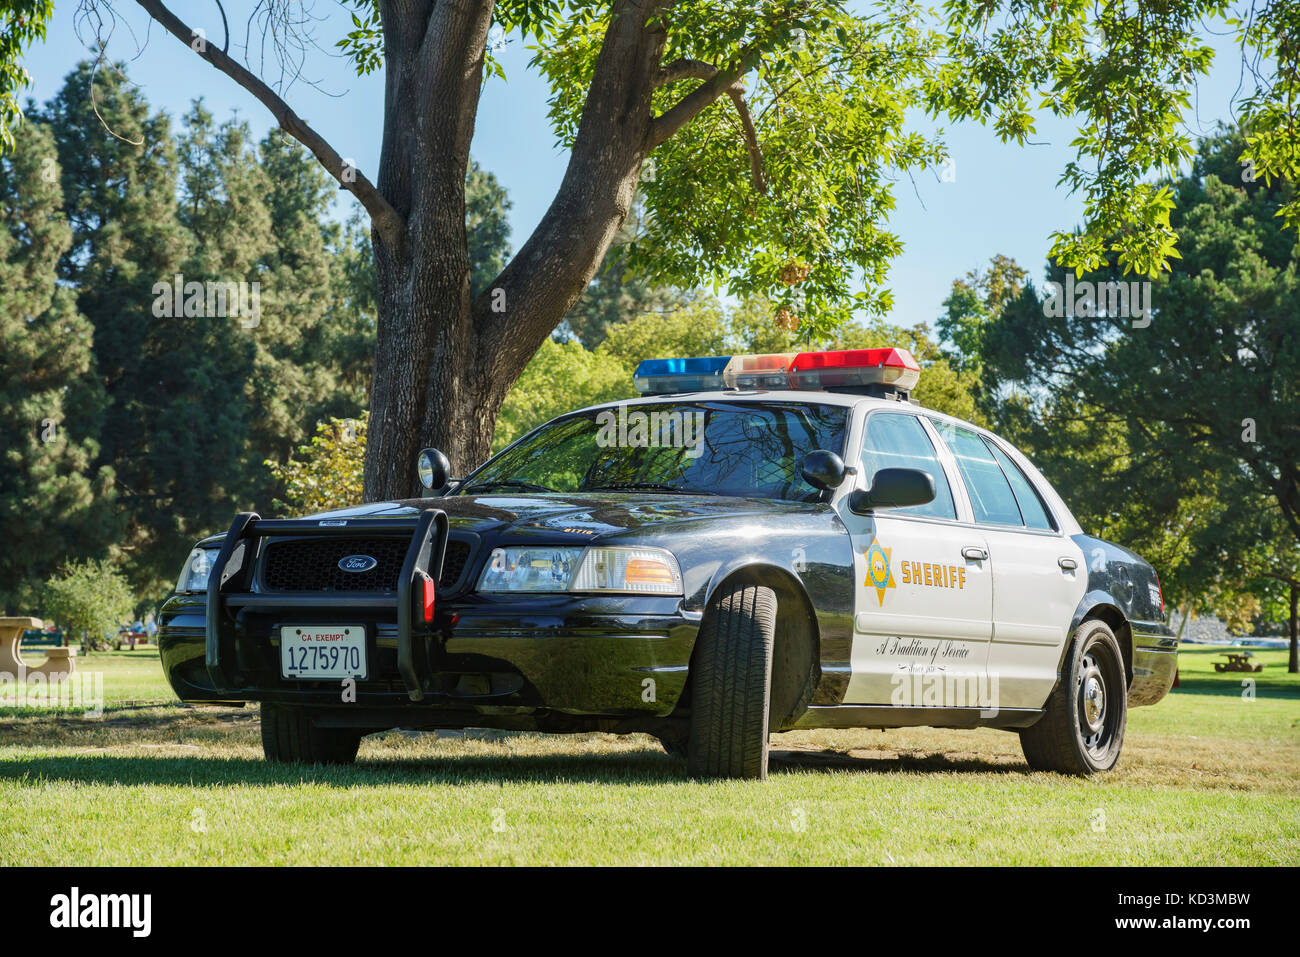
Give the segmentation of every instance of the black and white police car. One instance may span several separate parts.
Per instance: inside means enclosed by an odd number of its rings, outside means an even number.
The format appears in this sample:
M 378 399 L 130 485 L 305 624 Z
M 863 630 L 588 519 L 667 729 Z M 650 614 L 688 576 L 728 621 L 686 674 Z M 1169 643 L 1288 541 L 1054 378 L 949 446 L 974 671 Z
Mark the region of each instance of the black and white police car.
M 351 762 L 363 734 L 394 727 L 648 732 L 687 757 L 691 774 L 753 778 L 766 776 L 770 732 L 807 728 L 992 727 L 1018 731 L 1030 767 L 1083 775 L 1112 768 L 1120 755 L 1129 707 L 1159 702 L 1173 682 L 1176 650 L 1155 571 L 1133 552 L 1083 533 L 1067 506 L 1026 458 L 998 436 L 908 400 L 921 370 L 901 348 L 645 361 L 635 372 L 639 399 L 576 411 L 545 423 L 463 478 L 449 479 L 445 457 L 431 449 L 421 455 L 421 480 L 431 495 L 285 520 L 240 513 L 227 533 L 198 543 L 161 613 L 160 649 L 168 680 L 185 702 L 261 702 L 263 750 L 272 761 Z

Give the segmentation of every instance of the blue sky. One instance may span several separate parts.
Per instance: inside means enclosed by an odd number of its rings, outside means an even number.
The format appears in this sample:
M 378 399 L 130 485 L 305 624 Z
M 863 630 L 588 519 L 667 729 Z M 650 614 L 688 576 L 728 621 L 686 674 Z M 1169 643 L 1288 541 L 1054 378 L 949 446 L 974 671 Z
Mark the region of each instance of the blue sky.
M 897 185 L 897 208 L 889 223 L 906 247 L 892 267 L 888 284 L 896 296 L 892 321 L 907 324 L 934 321 L 953 279 L 985 264 L 996 252 L 1010 255 L 1039 279 L 1052 230 L 1073 227 L 1080 219 L 1082 203 L 1055 184 L 1071 155 L 1072 126 L 1047 116 L 1034 139 L 1044 145 L 1022 148 L 998 143 L 992 132 L 975 124 L 944 124 L 954 164 L 951 182 L 926 173 Z M 502 181 L 512 198 L 512 246 L 518 248 L 544 213 L 562 177 L 568 156 L 557 148 L 546 118 L 547 86 L 527 65 L 529 53 L 517 39 L 497 52 L 508 80 L 491 79 L 484 89 L 472 149 L 473 157 Z M 374 176 L 382 132 L 382 74 L 359 78 L 335 52 L 332 44 L 349 26 L 335 0 L 317 0 L 315 12 L 327 18 L 316 29 L 320 49 L 309 57 L 304 75 L 317 83 L 297 82 L 286 93 L 290 105 L 360 169 Z M 199 95 L 219 119 L 237 111 L 260 134 L 272 124 L 262 105 L 156 25 L 127 0 L 117 4 L 123 16 L 109 42 L 110 57 L 129 61 L 129 73 L 154 107 L 179 117 Z M 58 2 L 47 42 L 32 49 L 26 65 L 35 82 L 28 94 L 41 103 L 55 93 L 77 60 L 89 54 L 76 33 L 75 4 Z M 1218 119 L 1227 117 L 1238 74 L 1236 53 L 1227 42 L 1216 40 L 1216 66 L 1198 90 L 1198 116 L 1188 118 L 1193 131 L 1208 131 Z M 175 4 L 173 10 L 220 43 L 221 29 L 215 4 Z M 241 28 L 232 40 L 232 55 L 243 36 Z

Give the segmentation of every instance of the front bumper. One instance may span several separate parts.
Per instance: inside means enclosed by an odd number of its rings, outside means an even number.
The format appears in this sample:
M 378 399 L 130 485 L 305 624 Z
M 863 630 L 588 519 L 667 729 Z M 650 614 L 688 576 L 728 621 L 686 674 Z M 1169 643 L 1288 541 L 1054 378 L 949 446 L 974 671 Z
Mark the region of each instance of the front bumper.
M 549 716 L 665 717 L 681 699 L 700 616 L 680 611 L 678 598 L 553 596 L 503 599 L 472 596 L 456 602 L 439 602 L 434 624 L 413 634 L 424 697 L 413 702 L 398 669 L 396 618 L 380 608 L 351 607 L 333 596 L 314 609 L 242 608 L 235 617 L 230 640 L 229 686 L 217 688 L 205 664 L 206 600 L 199 596 L 173 596 L 162 609 L 159 643 L 163 667 L 174 690 L 183 701 L 206 703 L 264 701 L 327 708 L 379 709 L 413 718 L 416 713 L 446 712 L 453 727 L 473 716 L 532 716 L 540 728 Z M 344 701 L 340 683 L 280 677 L 279 627 L 287 623 L 363 623 L 366 627 L 369 677 L 356 683 L 352 700 Z M 508 721 L 483 722 L 508 726 Z
M 1128 706 L 1133 707 L 1154 704 L 1164 698 L 1172 686 L 1177 669 L 1177 638 L 1165 624 L 1158 622 L 1135 622 L 1131 623 L 1132 647 L 1132 676 L 1128 697 Z

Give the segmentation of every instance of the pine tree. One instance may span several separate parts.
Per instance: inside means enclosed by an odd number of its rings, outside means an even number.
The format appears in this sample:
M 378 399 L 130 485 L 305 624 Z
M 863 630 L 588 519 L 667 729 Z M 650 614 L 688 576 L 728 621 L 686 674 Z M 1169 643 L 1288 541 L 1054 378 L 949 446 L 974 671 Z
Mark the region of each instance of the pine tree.
M 99 464 L 112 468 L 124 529 L 121 539 L 128 572 L 138 592 L 158 594 L 165 588 L 195 537 L 223 524 L 236 504 L 242 504 L 242 457 L 247 414 L 242 396 L 251 354 L 247 343 L 204 316 L 167 315 L 156 287 L 171 285 L 195 261 L 196 245 L 179 217 L 176 145 L 167 116 L 151 112 L 142 95 L 128 82 L 121 66 L 94 69 L 84 62 L 69 74 L 61 90 L 43 109 L 57 145 L 72 245 L 60 260 L 59 279 L 76 286 L 78 306 L 94 327 L 94 373 L 109 399 L 99 436 Z
M 56 265 L 71 245 L 71 230 L 61 210 L 62 196 L 52 134 L 42 123 L 29 122 L 18 131 L 15 151 L 0 160 L 0 402 L 0 605 L 7 614 L 33 614 L 37 609 L 39 583 L 67 557 L 105 553 L 114 536 L 113 515 L 101 506 L 113 497 L 111 468 L 94 466 L 97 433 L 105 396 L 90 376 L 92 325 L 77 310 L 74 292 L 56 283 Z

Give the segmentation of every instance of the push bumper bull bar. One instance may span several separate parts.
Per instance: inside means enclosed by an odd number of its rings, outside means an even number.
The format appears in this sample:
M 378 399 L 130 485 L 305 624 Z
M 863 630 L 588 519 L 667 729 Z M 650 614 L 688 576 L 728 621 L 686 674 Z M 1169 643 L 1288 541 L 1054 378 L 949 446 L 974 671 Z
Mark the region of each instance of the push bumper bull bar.
M 255 512 L 238 513 L 225 537 L 210 576 L 207 589 L 205 667 L 215 687 L 219 692 L 234 692 L 237 685 L 229 665 L 235 660 L 233 624 L 228 609 L 243 607 L 274 609 L 320 607 L 345 597 L 347 607 L 396 609 L 398 669 L 411 701 L 424 700 L 424 682 L 417 668 L 413 642 L 415 583 L 430 579 L 440 581 L 449 530 L 448 518 L 443 510 L 428 508 L 413 518 L 315 520 L 263 519 Z M 258 539 L 280 535 L 303 537 L 350 537 L 371 533 L 389 536 L 409 532 L 410 540 L 396 585 L 396 594 L 344 593 L 327 597 L 318 592 L 294 592 L 259 594 L 250 592 L 252 573 L 258 555 Z

